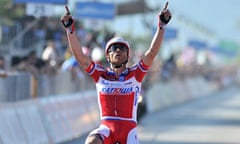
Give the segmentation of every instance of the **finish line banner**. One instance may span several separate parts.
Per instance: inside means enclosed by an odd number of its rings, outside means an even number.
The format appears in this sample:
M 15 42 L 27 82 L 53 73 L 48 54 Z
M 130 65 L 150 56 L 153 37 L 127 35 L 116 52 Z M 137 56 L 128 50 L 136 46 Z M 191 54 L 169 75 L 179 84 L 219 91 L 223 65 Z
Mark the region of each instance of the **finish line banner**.
M 29 15 L 35 16 L 36 17 L 47 16 L 51 17 L 49 16 L 54 16 L 53 4 L 49 4 L 35 3 L 27 3 L 26 6 L 26 14 Z
M 44 3 L 59 4 L 67 4 L 67 0 L 13 0 L 14 3 L 39 3 L 43 4 Z
M 101 19 L 110 20 L 114 18 L 115 14 L 115 5 L 113 3 L 109 3 L 91 2 L 79 2 L 75 4 L 77 5 L 76 6 L 75 17 L 80 18 L 97 19 Z

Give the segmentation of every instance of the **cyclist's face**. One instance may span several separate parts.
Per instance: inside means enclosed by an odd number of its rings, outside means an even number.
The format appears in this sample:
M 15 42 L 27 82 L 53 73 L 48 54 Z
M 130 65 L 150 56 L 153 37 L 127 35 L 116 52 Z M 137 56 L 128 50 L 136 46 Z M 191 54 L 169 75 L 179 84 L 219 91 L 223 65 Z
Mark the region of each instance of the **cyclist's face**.
M 108 54 L 110 62 L 117 65 L 122 63 L 126 61 L 128 57 L 128 49 L 125 45 L 121 44 L 115 44 L 111 46 L 108 50 Z
M 128 49 L 125 45 L 121 44 L 113 44 L 108 50 L 108 54 L 110 52 L 114 52 L 118 50 L 126 52 L 128 51 Z

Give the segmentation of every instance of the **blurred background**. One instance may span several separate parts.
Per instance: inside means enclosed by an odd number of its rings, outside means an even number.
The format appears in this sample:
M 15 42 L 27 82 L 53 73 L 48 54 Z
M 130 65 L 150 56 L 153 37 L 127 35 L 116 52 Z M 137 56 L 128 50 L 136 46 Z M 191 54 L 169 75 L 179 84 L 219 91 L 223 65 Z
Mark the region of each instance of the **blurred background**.
M 149 46 L 157 25 L 158 19 L 158 14 L 163 7 L 166 1 L 160 0 L 84 0 L 0 0 L 0 105 L 14 105 L 14 109 L 21 103 L 27 106 L 26 101 L 36 106 L 40 109 L 35 101 L 40 101 L 45 104 L 45 101 L 59 99 L 69 97 L 76 94 L 80 96 L 85 94 L 95 89 L 93 82 L 83 71 L 74 58 L 69 49 L 65 30 L 61 24 L 60 18 L 65 12 L 64 5 L 68 6 L 75 20 L 76 32 L 80 40 L 83 52 L 97 62 L 107 66 L 104 56 L 104 48 L 107 41 L 114 36 L 117 35 L 124 37 L 130 42 L 131 50 L 130 65 L 138 61 L 141 56 Z M 240 64 L 240 14 L 237 10 L 240 4 L 238 0 L 221 1 L 213 0 L 203 0 L 199 1 L 195 0 L 169 0 L 169 8 L 173 16 L 165 31 L 164 39 L 161 49 L 144 81 L 142 96 L 139 102 L 139 119 L 147 113 L 164 108 L 160 103 L 152 103 L 150 102 L 162 101 L 161 97 L 156 99 L 155 95 L 159 95 L 157 86 L 164 87 L 171 92 L 172 84 L 180 89 L 174 95 L 178 92 L 185 94 L 179 97 L 177 101 L 169 100 L 165 107 L 185 102 L 195 98 L 192 93 L 185 93 L 184 89 L 198 91 L 199 83 L 206 91 L 200 93 L 205 95 L 239 84 L 240 76 L 239 66 Z M 50 134 L 46 134 L 46 141 L 54 141 Z M 186 83 L 187 87 L 181 88 L 177 87 Z M 4 137 L 2 141 L 4 144 Z
M 103 51 L 106 41 L 115 35 L 119 35 L 128 39 L 132 49 L 131 58 L 133 64 L 143 53 L 148 47 L 155 31 L 158 19 L 157 15 L 164 5 L 166 1 L 145 0 L 97 0 L 93 1 L 69 0 L 44 0 L 40 2 L 33 0 L 2 0 L 0 14 L 0 30 L 1 74 L 5 77 L 6 73 L 27 72 L 33 76 L 34 86 L 30 85 L 32 90 L 31 96 L 36 97 L 51 94 L 50 89 L 48 93 L 41 89 L 41 75 L 58 74 L 63 71 L 70 71 L 78 78 L 84 78 L 84 74 L 77 68 L 77 64 L 72 58 L 68 46 L 65 31 L 61 24 L 60 17 L 64 14 L 65 10 L 64 5 L 68 5 L 72 14 L 76 21 L 76 30 L 82 45 L 84 52 L 95 60 L 105 64 L 106 62 L 103 55 Z M 203 74 L 210 79 L 214 77 L 220 77 L 232 72 L 237 72 L 237 68 L 239 64 L 239 38 L 240 25 L 239 14 L 236 10 L 239 3 L 237 0 L 225 1 L 220 2 L 214 1 L 188 1 L 190 0 L 179 1 L 171 0 L 168 6 L 174 16 L 166 29 L 164 41 L 158 56 L 152 69 L 156 74 L 156 78 L 149 78 L 155 80 L 172 78 L 174 74 L 185 74 L 181 70 L 186 70 Z M 77 86 L 76 91 L 80 88 Z

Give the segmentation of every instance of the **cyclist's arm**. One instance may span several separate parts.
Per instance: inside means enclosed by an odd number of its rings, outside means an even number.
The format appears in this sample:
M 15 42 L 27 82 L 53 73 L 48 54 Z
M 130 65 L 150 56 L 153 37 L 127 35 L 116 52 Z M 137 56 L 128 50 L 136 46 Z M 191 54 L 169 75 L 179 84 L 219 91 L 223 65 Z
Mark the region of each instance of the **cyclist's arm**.
M 149 66 L 151 66 L 152 63 L 159 50 L 162 43 L 164 33 L 164 29 L 161 29 L 158 27 L 154 36 L 151 43 L 149 48 L 144 54 L 142 59 L 144 63 L 145 64 Z
M 153 61 L 159 50 L 163 40 L 164 32 L 164 26 L 169 22 L 171 18 L 171 14 L 167 7 L 168 7 L 168 1 L 165 5 L 164 9 L 162 10 L 158 16 L 159 21 L 156 32 L 153 38 L 149 48 L 145 53 L 142 58 L 144 63 L 145 64 L 149 66 L 151 65 Z
M 75 32 L 69 33 L 71 32 L 67 32 L 67 34 L 69 46 L 71 49 L 73 54 L 79 63 L 84 69 L 88 68 L 91 63 L 91 59 L 87 56 L 83 54 L 81 46 L 78 38 Z
M 67 35 L 69 46 L 73 54 L 77 60 L 78 62 L 83 68 L 84 69 L 88 68 L 90 66 L 91 60 L 89 57 L 83 54 L 81 46 L 77 36 L 74 30 L 75 30 L 74 25 L 74 19 L 73 19 L 67 6 L 65 6 L 66 11 L 64 15 L 61 18 L 61 19 L 63 25 L 66 29 Z

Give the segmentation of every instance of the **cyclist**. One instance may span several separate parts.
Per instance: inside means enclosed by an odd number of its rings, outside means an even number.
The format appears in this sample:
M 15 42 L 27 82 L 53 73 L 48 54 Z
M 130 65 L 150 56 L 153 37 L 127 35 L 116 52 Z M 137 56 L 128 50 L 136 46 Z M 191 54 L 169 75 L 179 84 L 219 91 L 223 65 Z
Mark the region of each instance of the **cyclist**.
M 101 123 L 99 127 L 91 132 L 90 133 L 87 138 L 85 144 L 138 144 L 137 131 L 136 127 L 137 125 L 137 102 L 141 89 L 141 84 L 144 77 L 152 63 L 160 48 L 163 38 L 165 26 L 171 19 L 171 14 L 167 7 L 168 7 L 168 2 L 167 2 L 164 9 L 158 14 L 158 26 L 149 48 L 142 57 L 137 64 L 130 67 L 127 67 L 130 49 L 129 43 L 121 37 L 114 37 L 107 42 L 105 49 L 105 56 L 110 65 L 110 68 L 106 68 L 99 64 L 94 62 L 87 56 L 83 54 L 79 40 L 74 31 L 74 21 L 66 5 L 66 12 L 61 19 L 64 26 L 66 28 L 69 45 L 74 55 L 78 62 L 93 79 L 96 84 L 100 111 Z

